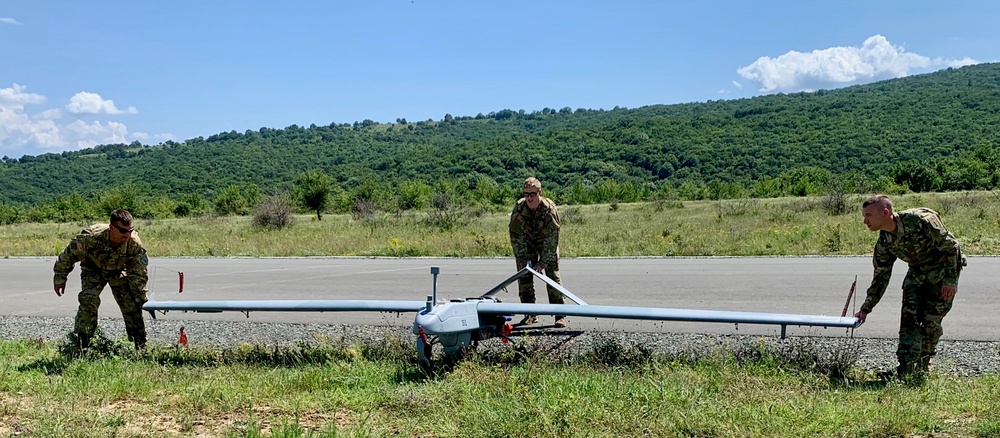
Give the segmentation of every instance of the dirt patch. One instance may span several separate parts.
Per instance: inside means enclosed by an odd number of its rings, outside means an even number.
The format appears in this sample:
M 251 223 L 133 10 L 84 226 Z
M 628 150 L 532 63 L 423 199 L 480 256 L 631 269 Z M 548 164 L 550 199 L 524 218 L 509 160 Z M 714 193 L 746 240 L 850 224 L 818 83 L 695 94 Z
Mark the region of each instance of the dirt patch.
M 0 393 L 0 436 L 14 436 L 14 433 L 19 433 L 23 432 L 23 427 L 18 424 L 18 415 L 24 403 L 20 399 L 12 397 L 5 393 Z
M 135 399 L 120 399 L 98 407 L 91 412 L 96 416 L 120 417 L 123 423 L 116 433 L 126 436 L 187 436 L 222 437 L 234 431 L 247 430 L 259 431 L 262 436 L 270 435 L 273 428 L 286 424 L 296 424 L 305 431 L 319 432 L 327 430 L 332 423 L 337 429 L 358 424 L 358 414 L 341 408 L 333 411 L 316 411 L 294 412 L 268 406 L 256 406 L 247 411 L 209 415 L 178 412 L 151 412 L 151 405 Z M 25 424 L 20 424 L 18 414 L 24 410 L 25 401 L 0 392 L 0 436 L 14 436 L 28 431 Z
M 333 423 L 338 429 L 351 425 L 357 424 L 357 413 L 341 409 L 331 412 L 309 411 L 296 413 L 287 411 L 269 406 L 255 406 L 247 413 L 227 413 L 209 418 L 202 417 L 191 422 L 192 427 L 183 433 L 199 436 L 225 436 L 227 432 L 236 431 L 254 430 L 265 436 L 272 434 L 272 429 L 283 424 L 296 424 L 306 431 L 318 432 L 326 430 Z

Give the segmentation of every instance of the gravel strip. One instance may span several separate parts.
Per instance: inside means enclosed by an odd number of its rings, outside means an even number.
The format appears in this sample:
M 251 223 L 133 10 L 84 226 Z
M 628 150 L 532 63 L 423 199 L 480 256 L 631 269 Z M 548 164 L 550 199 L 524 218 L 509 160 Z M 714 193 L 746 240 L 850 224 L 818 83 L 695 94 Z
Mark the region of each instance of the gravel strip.
M 769 347 L 802 346 L 834 354 L 856 350 L 858 355 L 857 366 L 869 370 L 882 370 L 895 368 L 896 339 L 829 337 L 791 337 L 785 340 L 772 336 L 697 334 L 658 332 L 654 333 L 612 332 L 583 332 L 570 329 L 519 329 L 515 331 L 515 340 L 524 340 L 544 349 L 572 354 L 592 351 L 595 343 L 614 339 L 625 345 L 642 345 L 658 353 L 702 356 L 713 353 L 742 351 L 758 347 L 763 343 Z M 209 321 L 147 320 L 148 340 L 154 344 L 176 344 L 180 327 L 185 327 L 190 345 L 206 347 L 234 347 L 245 343 L 272 346 L 292 346 L 304 341 L 318 343 L 336 341 L 364 343 L 380 342 L 386 339 L 413 339 L 409 326 L 312 324 Z M 942 340 L 939 345 L 936 371 L 959 376 L 972 376 L 998 373 L 1000 369 L 1000 342 Z M 0 339 L 63 340 L 73 325 L 73 318 L 0 316 Z M 105 318 L 98 323 L 108 338 L 116 339 L 125 337 L 121 319 Z M 511 348 L 495 339 L 482 343 L 481 348 Z

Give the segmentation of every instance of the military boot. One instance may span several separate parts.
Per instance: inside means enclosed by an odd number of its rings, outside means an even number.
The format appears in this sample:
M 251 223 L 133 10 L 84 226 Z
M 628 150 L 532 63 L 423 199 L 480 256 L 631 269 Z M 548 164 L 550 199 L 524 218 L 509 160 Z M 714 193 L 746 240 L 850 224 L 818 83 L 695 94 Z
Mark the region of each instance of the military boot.
M 135 327 L 126 327 L 127 336 L 130 341 L 135 345 L 136 350 L 140 350 L 144 349 L 146 345 L 147 339 L 146 331 L 144 326 L 139 326 Z
M 71 356 L 77 358 L 82 357 L 89 348 L 90 345 L 91 335 L 80 333 L 74 333 L 71 338 L 71 343 L 69 351 Z
M 537 317 L 533 315 L 525 315 L 525 317 L 517 324 L 520 325 L 529 325 L 537 323 Z
M 914 375 L 920 371 L 919 362 L 905 362 L 898 365 L 896 374 L 900 379 L 910 376 Z
M 918 361 L 909 363 L 901 363 L 897 368 L 896 378 L 908 384 L 915 385 L 920 385 L 924 383 L 926 378 L 925 370 L 921 366 L 919 359 Z
M 91 335 L 83 333 L 77 333 L 78 346 L 81 350 L 85 350 L 89 348 L 91 341 Z
M 936 365 L 936 361 L 934 356 L 921 356 L 918 361 L 918 366 L 921 371 L 926 373 L 932 371 Z

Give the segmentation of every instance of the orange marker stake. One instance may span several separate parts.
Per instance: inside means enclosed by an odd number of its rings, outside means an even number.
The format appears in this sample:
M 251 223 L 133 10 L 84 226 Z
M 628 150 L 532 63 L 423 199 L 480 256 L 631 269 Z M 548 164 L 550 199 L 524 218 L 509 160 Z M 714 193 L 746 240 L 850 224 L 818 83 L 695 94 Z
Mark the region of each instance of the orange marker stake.
M 844 317 L 846 316 L 852 298 L 855 292 L 857 279 L 857 275 L 851 287 L 844 307 L 841 316 Z

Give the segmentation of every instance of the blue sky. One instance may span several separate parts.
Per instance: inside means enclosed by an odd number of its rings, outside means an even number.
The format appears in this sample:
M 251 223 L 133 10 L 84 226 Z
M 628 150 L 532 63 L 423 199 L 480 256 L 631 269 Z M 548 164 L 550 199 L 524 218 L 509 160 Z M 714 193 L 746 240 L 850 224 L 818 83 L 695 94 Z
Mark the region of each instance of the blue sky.
M 380 122 L 439 120 L 446 114 L 469 116 L 505 109 L 614 108 L 740 98 L 772 93 L 836 88 L 1000 59 L 1000 1 L 915 2 L 911 1 L 590 1 L 509 0 L 504 2 L 408 0 L 333 1 L 109 1 L 87 2 L 35 0 L 0 4 L 0 156 L 18 157 L 115 143 L 179 141 L 226 131 L 346 123 L 370 119 Z

